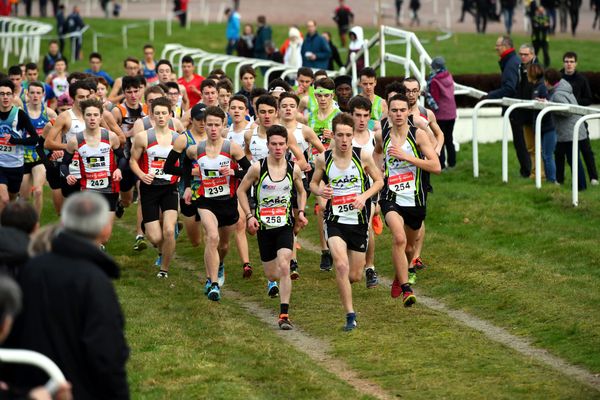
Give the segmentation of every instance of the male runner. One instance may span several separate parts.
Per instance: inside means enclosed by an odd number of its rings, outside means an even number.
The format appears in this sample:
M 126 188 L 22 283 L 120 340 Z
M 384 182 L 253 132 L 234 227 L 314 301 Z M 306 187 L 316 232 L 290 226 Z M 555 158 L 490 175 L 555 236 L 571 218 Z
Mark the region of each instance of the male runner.
M 39 215 L 41 215 L 43 204 L 43 187 L 46 180 L 46 169 L 41 159 L 36 150 L 37 145 L 24 147 L 24 175 L 20 190 L 20 198 L 28 200 L 33 193 L 34 206 Z M 39 136 L 41 136 L 44 128 L 50 119 L 56 118 L 56 113 L 51 109 L 46 107 L 44 103 L 45 91 L 44 85 L 40 82 L 34 81 L 29 83 L 27 93 L 27 97 L 28 101 L 24 104 L 24 108 Z
M 325 233 L 336 271 L 336 280 L 342 303 L 346 313 L 346 323 L 343 330 L 350 331 L 356 327 L 356 314 L 353 307 L 351 284 L 361 280 L 365 264 L 365 254 L 368 244 L 368 228 L 371 208 L 370 207 L 371 198 L 379 192 L 383 185 L 381 174 L 370 152 L 353 147 L 352 142 L 354 131 L 354 120 L 349 114 L 338 114 L 332 121 L 333 135 L 333 146 L 315 159 L 315 169 L 310 186 L 312 192 L 327 200 L 324 216 L 325 220 Z
M 201 101 L 202 97 L 200 89 L 200 85 L 205 78 L 197 74 L 193 71 L 195 70 L 194 61 L 192 57 L 187 55 L 182 58 L 182 75 L 177 81 L 178 84 L 182 85 L 185 89 L 190 102 L 190 107 L 192 107 Z
M 140 65 L 139 60 L 133 57 L 129 57 L 124 60 L 123 64 L 125 71 L 125 76 L 136 77 L 140 75 Z M 119 104 L 123 100 L 124 96 L 122 89 L 122 81 L 123 77 L 116 77 L 114 84 L 108 98 L 113 104 Z
M 207 275 L 207 280 L 205 286 L 205 293 L 210 300 L 217 301 L 221 298 L 220 288 L 224 282 L 224 260 L 229 248 L 229 237 L 234 230 L 239 216 L 237 208 L 236 180 L 231 178 L 235 175 L 240 179 L 250 165 L 241 147 L 235 143 L 223 138 L 221 134 L 226 116 L 224 112 L 219 107 L 208 107 L 205 112 L 205 127 L 208 139 L 199 143 L 195 146 L 190 146 L 186 151 L 187 158 L 184 162 L 185 202 L 191 205 L 192 191 L 190 187 L 191 175 L 191 165 L 190 160 L 198 162 L 202 183 L 197 201 L 197 206 L 205 233 L 205 244 L 204 259 Z M 241 166 L 241 170 L 235 167 L 234 160 Z
M 375 70 L 370 67 L 365 67 L 360 71 L 359 78 L 359 85 L 362 90 L 361 95 L 369 99 L 372 105 L 371 114 L 371 124 L 370 129 L 374 129 L 374 123 L 381 120 L 382 116 L 387 115 L 387 104 L 383 99 L 375 94 L 375 89 L 377 82 L 377 78 Z
M 24 145 L 35 145 L 38 140 L 38 135 L 29 118 L 24 111 L 13 105 L 14 93 L 15 86 L 9 79 L 0 80 L 0 213 L 9 202 L 16 199 L 22 182 L 24 169 Z
M 165 98 L 159 98 L 153 101 L 152 112 L 155 126 L 134 136 L 131 158 L 129 163 L 132 170 L 140 180 L 140 200 L 146 237 L 159 250 L 160 268 L 157 278 L 167 278 L 170 264 L 175 250 L 175 228 L 177 221 L 178 206 L 177 177 L 166 173 L 164 169 L 165 162 L 174 142 L 180 134 L 168 128 L 168 121 L 171 117 L 171 102 Z M 160 219 L 162 211 L 162 223 Z
M 404 305 L 408 307 L 415 303 L 416 299 L 408 281 L 408 260 L 412 260 L 416 240 L 426 213 L 426 198 L 422 175 L 423 171 L 439 174 L 441 170 L 439 160 L 426 132 L 408 124 L 409 108 L 408 98 L 401 93 L 390 98 L 388 117 L 391 127 L 375 135 L 375 153 L 383 156 L 385 168 L 384 179 L 384 187 L 381 192 L 379 201 L 386 223 L 392 232 L 393 240 L 392 254 L 395 271 L 395 276 L 392 286 L 391 295 L 394 299 L 402 294 Z
M 158 77 L 160 83 L 165 84 L 173 80 L 172 78 L 173 70 L 171 63 L 167 60 L 163 59 L 158 61 L 156 65 L 156 70 Z M 180 106 L 183 111 L 187 111 L 189 109 L 190 105 L 188 97 L 187 92 L 183 86 L 178 84 L 181 97 L 181 102 Z
M 257 234 L 260 256 L 267 278 L 271 281 L 280 280 L 280 312 L 278 322 L 280 329 L 289 331 L 293 327 L 289 319 L 289 307 L 292 285 L 290 275 L 290 262 L 294 245 L 293 232 L 294 221 L 291 200 L 293 187 L 296 189 L 298 203 L 300 210 L 297 223 L 301 228 L 308 223 L 303 211 L 306 201 L 306 195 L 302 181 L 302 172 L 299 167 L 286 159 L 288 134 L 284 126 L 274 125 L 267 129 L 267 145 L 269 149 L 268 156 L 259 162 L 253 164 L 244 178 L 237 191 L 240 205 L 246 217 L 249 233 Z M 252 213 L 246 192 L 253 186 L 256 186 L 256 194 L 257 206 Z

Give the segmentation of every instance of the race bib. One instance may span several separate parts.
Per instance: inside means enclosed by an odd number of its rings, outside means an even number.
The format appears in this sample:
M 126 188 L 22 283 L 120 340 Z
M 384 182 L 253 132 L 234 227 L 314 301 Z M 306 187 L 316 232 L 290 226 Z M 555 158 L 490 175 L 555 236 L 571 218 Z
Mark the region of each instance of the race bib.
M 109 178 L 108 171 L 102 171 L 96 172 L 86 173 L 86 189 L 103 189 L 108 187 L 109 183 Z
M 166 159 L 158 158 L 153 159 L 155 160 L 150 161 L 151 174 L 154 174 L 155 177 L 163 179 L 164 175 L 165 175 L 164 171 L 164 167 Z
M 399 174 L 388 177 L 388 185 L 392 191 L 398 194 L 403 194 L 410 193 L 414 192 L 415 188 L 415 183 L 414 174 L 411 172 L 407 172 L 405 173 Z
M 354 215 L 359 211 L 354 208 L 353 204 L 357 197 L 357 194 L 353 193 L 355 194 L 351 194 L 339 196 L 334 196 L 332 200 L 332 210 L 334 215 L 339 216 L 345 216 Z
M 229 195 L 230 190 L 228 181 L 226 176 L 219 176 L 221 177 L 207 178 L 203 179 L 202 183 L 204 188 L 204 197 L 208 198 L 224 196 L 225 195 Z
M 261 206 L 259 213 L 261 222 L 265 225 L 273 228 L 285 226 L 287 222 L 287 211 L 286 207 L 268 207 L 262 208 Z
M 80 177 L 81 179 L 80 164 L 80 156 L 78 152 L 75 152 L 72 160 L 69 166 L 69 174 L 74 176 L 79 179 Z
M 8 135 L 5 135 L 0 137 L 0 153 L 9 154 L 15 153 L 16 151 L 16 146 L 12 144 L 9 143 L 10 137 L 12 136 Z

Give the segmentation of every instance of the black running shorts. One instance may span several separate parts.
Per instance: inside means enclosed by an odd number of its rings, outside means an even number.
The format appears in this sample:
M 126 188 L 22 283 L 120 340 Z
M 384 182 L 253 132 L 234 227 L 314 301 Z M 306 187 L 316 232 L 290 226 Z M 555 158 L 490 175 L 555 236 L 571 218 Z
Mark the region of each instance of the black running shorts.
M 186 217 L 195 217 L 196 221 L 200 221 L 200 216 L 198 212 L 198 208 L 195 200 L 192 200 L 191 204 L 186 204 L 184 199 L 180 197 L 179 205 L 181 214 Z
M 19 193 L 21 184 L 22 183 L 24 167 L 22 166 L 20 167 L 11 168 L 5 167 L 0 167 L 0 184 L 3 184 L 7 186 L 8 192 L 14 194 Z
M 257 233 L 260 257 L 262 262 L 268 262 L 276 259 L 278 251 L 283 248 L 292 250 L 294 245 L 293 226 L 284 226 L 278 228 L 259 230 Z
M 140 185 L 140 198 L 142 210 L 142 214 L 144 223 L 147 223 L 159 220 L 161 211 L 164 212 L 168 210 L 178 210 L 178 193 L 176 184 L 160 185 L 148 185 L 141 182 Z
M 380 200 L 379 202 L 382 212 L 384 216 L 389 212 L 395 212 L 399 214 L 403 219 L 405 224 L 413 230 L 419 230 L 426 216 L 426 207 L 407 207 L 399 206 L 397 203 L 385 200 Z
M 205 209 L 213 213 L 217 219 L 219 228 L 234 225 L 238 222 L 239 218 L 237 199 L 236 197 L 225 200 L 217 200 L 207 199 L 203 197 L 199 197 L 196 202 L 198 209 Z
M 324 229 L 326 239 L 337 236 L 346 242 L 347 249 L 358 252 L 365 253 L 368 245 L 368 225 L 364 224 L 353 225 L 347 224 L 342 224 L 325 220 Z

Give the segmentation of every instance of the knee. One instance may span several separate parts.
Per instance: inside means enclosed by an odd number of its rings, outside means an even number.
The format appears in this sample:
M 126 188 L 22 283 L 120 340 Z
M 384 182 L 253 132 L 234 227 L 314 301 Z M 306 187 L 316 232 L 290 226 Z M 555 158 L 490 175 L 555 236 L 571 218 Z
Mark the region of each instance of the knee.
M 349 276 L 349 266 L 348 262 L 344 261 L 343 262 L 339 262 L 335 263 L 334 261 L 336 271 L 338 275 L 342 275 Z
M 174 240 L 175 234 L 175 227 L 173 226 L 163 226 L 163 230 L 162 230 L 164 239 L 165 238 L 173 238 Z
M 157 246 L 160 242 L 162 238 L 161 239 L 161 235 L 157 234 L 154 232 L 149 232 L 147 231 L 145 236 L 151 244 Z
M 40 186 L 36 186 L 35 188 L 34 186 L 32 193 L 33 191 L 33 196 L 38 199 L 42 197 L 43 193 L 43 188 Z
M 229 248 L 229 242 L 227 241 L 223 242 L 219 242 L 218 245 L 218 250 L 222 252 L 227 252 Z
M 350 272 L 349 277 L 349 279 L 351 283 L 360 282 L 362 278 L 362 271 L 358 270 L 356 271 Z
M 206 245 L 212 247 L 216 247 L 219 243 L 219 236 L 217 232 L 210 232 L 205 235 L 205 239 Z
M 409 244 L 407 243 L 405 247 L 405 253 L 408 255 L 412 254 L 415 250 L 415 246 L 413 244 Z
M 190 240 L 191 246 L 195 248 L 200 246 L 201 242 L 200 238 L 193 238 L 191 239 Z
M 393 237 L 393 242 L 394 246 L 403 248 L 406 247 L 406 237 L 402 234 L 395 234 Z

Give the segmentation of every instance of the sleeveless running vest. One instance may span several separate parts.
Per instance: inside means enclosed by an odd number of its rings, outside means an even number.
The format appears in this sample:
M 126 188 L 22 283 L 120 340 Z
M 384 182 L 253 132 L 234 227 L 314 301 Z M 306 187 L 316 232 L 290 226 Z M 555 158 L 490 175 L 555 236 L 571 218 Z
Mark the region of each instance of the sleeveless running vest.
M 199 196 L 199 192 L 200 188 L 202 182 L 200 176 L 192 176 L 191 182 L 192 200 L 196 200 Z M 183 133 L 186 137 L 186 147 L 182 154 L 180 161 L 180 164 L 183 163 L 183 159 L 188 148 L 197 144 L 195 139 L 189 129 Z M 185 190 L 183 179 L 180 182 L 180 186 L 179 188 L 182 197 Z M 198 164 L 197 160 L 192 160 L 192 168 L 198 168 Z
M 322 120 L 318 118 L 318 110 L 309 114 L 308 125 L 312 128 L 319 138 L 323 144 L 326 150 L 329 147 L 330 139 L 323 138 L 323 132 L 325 129 L 332 130 L 332 121 L 335 116 L 341 112 L 339 109 L 335 108 L 326 118 Z M 313 149 L 312 154 L 314 155 L 318 153 L 316 149 Z
M 252 155 L 252 164 L 263 159 L 268 155 L 267 138 L 261 138 L 258 133 L 259 126 L 254 128 L 251 138 L 249 146 L 249 150 Z
M 147 142 L 148 142 L 146 150 L 139 161 L 139 166 L 145 174 L 151 173 L 155 175 L 151 185 L 167 185 L 176 183 L 179 177 L 164 173 L 164 165 L 170 151 L 171 151 L 174 142 L 179 135 L 177 132 L 171 131 L 171 140 L 170 144 L 166 146 L 162 146 L 158 143 L 155 129 L 153 127 L 147 131 Z
M 68 110 L 69 114 L 71 118 L 71 125 L 70 130 L 66 132 L 65 137 L 67 143 L 71 138 L 76 137 L 77 133 L 82 133 L 85 129 L 85 123 L 77 117 L 73 110 Z M 75 178 L 79 179 L 81 178 L 80 169 L 80 156 L 78 152 L 75 152 L 71 163 L 69 166 L 69 174 L 74 176 Z
M 46 106 L 42 103 L 41 105 L 42 109 L 40 114 L 36 119 L 30 117 L 31 122 L 37 133 L 41 137 L 45 125 L 49 122 L 49 118 L 47 112 Z M 36 145 L 32 145 L 28 146 L 24 146 L 24 163 L 33 163 L 39 160 L 39 156 L 36 151 Z M 24 107 L 24 111 L 29 115 L 26 103 L 23 103 Z
M 147 64 L 146 64 L 145 60 L 142 60 L 141 63 L 143 70 L 143 74 L 145 79 L 148 86 L 153 86 L 157 84 L 159 80 L 156 72 L 154 69 L 148 68 Z
M 250 121 L 242 130 L 237 132 L 233 130 L 233 124 L 230 125 L 228 130 L 227 139 L 231 141 L 236 143 L 241 146 L 244 151 L 245 149 L 245 142 L 244 138 L 245 132 L 249 129 L 252 124 Z
M 265 230 L 287 226 L 293 226 L 292 210 L 291 203 L 291 196 L 293 184 L 293 164 L 290 162 L 286 162 L 286 174 L 284 178 L 278 181 L 273 181 L 269 173 L 267 157 L 261 161 L 260 177 L 256 187 L 257 206 L 255 212 L 261 230 Z
M 390 201 L 394 202 L 400 206 L 407 207 L 420 207 L 425 206 L 425 192 L 423 189 L 422 174 L 422 170 L 409 162 L 396 159 L 388 154 L 388 149 L 391 144 L 391 129 L 383 132 L 382 136 L 383 142 L 383 150 L 385 158 L 384 186 L 381 193 L 381 198 Z M 417 158 L 422 158 L 422 154 L 418 149 L 416 142 L 416 127 L 410 127 L 405 142 L 402 144 L 401 149 Z
M 17 132 L 19 108 L 13 106 L 6 120 L 0 120 L 0 167 L 13 168 L 17 168 L 23 166 L 24 162 L 24 146 L 12 144 L 9 142 L 12 135 L 16 138 L 24 138 L 26 132 L 18 131 Z
M 232 163 L 231 150 L 231 142 L 224 138 L 219 154 L 215 157 L 209 157 L 206 152 L 206 140 L 197 144 L 197 159 L 201 174 L 202 184 L 199 191 L 199 195 L 207 199 L 218 200 L 227 200 L 236 196 L 237 180 L 230 176 L 223 176 L 218 172 L 221 167 L 231 167 Z
M 90 190 L 102 193 L 119 193 L 119 182 L 115 182 L 112 178 L 113 173 L 117 168 L 108 130 L 102 128 L 100 140 L 98 146 L 94 147 L 89 146 L 85 140 L 84 132 L 80 132 L 76 134 L 78 146 L 77 152 L 80 154 L 80 170 L 81 178 L 80 183 L 82 190 Z
M 121 129 L 128 139 L 132 136 L 132 129 L 134 124 L 138 119 L 143 117 L 147 115 L 147 106 L 141 103 L 137 109 L 133 109 L 129 107 L 124 103 L 121 103 L 116 106 L 120 111 L 122 119 Z
M 148 115 L 142 117 L 143 129 L 147 131 L 148 130 L 152 128 L 153 128 L 153 123 L 152 125 L 151 117 Z M 168 124 L 169 129 L 174 130 L 174 123 L 172 119 L 169 119 Z
M 368 224 L 369 219 L 370 207 L 366 206 L 361 210 L 355 209 L 353 204 L 357 196 L 370 188 L 369 179 L 361 164 L 360 154 L 361 150 L 353 146 L 351 160 L 347 168 L 343 169 L 338 168 L 335 164 L 332 150 L 328 150 L 324 153 L 325 159 L 325 170 L 324 179 L 325 183 L 329 183 L 333 189 L 333 195 L 332 199 L 328 200 L 324 213 L 324 219 L 328 221 L 352 225 L 359 225 Z

